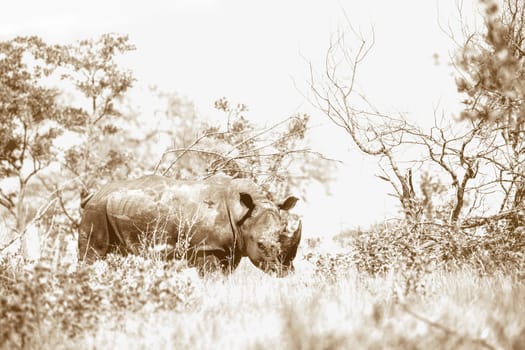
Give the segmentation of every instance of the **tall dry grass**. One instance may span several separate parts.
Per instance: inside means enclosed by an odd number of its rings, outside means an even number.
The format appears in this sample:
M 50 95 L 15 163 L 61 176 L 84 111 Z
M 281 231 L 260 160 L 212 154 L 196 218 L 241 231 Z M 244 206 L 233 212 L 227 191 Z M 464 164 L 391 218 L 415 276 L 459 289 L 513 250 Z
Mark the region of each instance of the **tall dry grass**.
M 487 274 L 465 264 L 453 270 L 439 267 L 425 270 L 417 275 L 417 288 L 407 288 L 407 278 L 416 278 L 405 270 L 391 269 L 384 273 L 371 274 L 358 270 L 350 251 L 332 255 L 315 246 L 303 249 L 298 259 L 296 274 L 280 279 L 265 274 L 244 261 L 232 275 L 213 274 L 201 279 L 195 270 L 186 268 L 183 262 L 167 262 L 154 256 L 111 256 L 90 266 L 72 267 L 43 262 L 30 264 L 15 256 L 0 258 L 0 340 L 2 349 L 206 349 L 217 348 L 240 349 L 469 349 L 525 349 L 525 282 L 520 272 L 496 271 Z

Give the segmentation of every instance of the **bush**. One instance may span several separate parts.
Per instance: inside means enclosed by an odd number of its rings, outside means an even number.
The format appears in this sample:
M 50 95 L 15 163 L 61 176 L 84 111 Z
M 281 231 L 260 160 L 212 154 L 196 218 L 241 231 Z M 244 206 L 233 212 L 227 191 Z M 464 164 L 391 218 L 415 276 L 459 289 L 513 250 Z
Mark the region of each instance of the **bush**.
M 524 262 L 525 240 L 524 230 L 516 230 L 512 232 L 499 228 L 488 228 L 484 234 L 475 234 L 474 230 L 461 229 L 439 224 L 409 225 L 401 222 L 393 225 L 378 225 L 367 231 L 360 231 L 352 242 L 352 246 L 355 251 L 355 262 L 359 271 L 374 274 L 386 273 L 392 270 L 410 271 L 417 274 L 423 274 L 426 270 L 440 267 L 446 270 L 451 270 L 466 266 L 471 267 L 482 274 L 492 273 L 499 270 L 504 270 L 508 272 L 519 271 Z
M 347 253 L 325 253 L 311 252 L 304 255 L 305 259 L 314 265 L 314 273 L 326 279 L 330 279 L 334 280 L 340 277 L 343 277 L 355 269 L 354 259 L 352 255 Z
M 181 310 L 194 302 L 194 283 L 197 277 L 184 268 L 183 264 L 177 261 L 169 262 L 150 260 L 134 256 L 109 256 L 107 260 L 98 262 L 92 265 L 81 265 L 74 272 L 62 267 L 55 271 L 43 262 L 30 266 L 17 257 L 3 257 L 0 261 L 0 277 L 3 281 L 0 285 L 0 343 L 9 348 L 31 348 L 41 335 L 51 331 L 63 332 L 71 339 L 83 333 L 96 330 L 101 322 L 129 311 Z
M 102 297 L 90 282 L 90 271 L 86 268 L 70 273 L 63 271 L 54 272 L 44 264 L 22 267 L 22 264 L 14 264 L 10 258 L 4 258 L 0 264 L 0 270 L 3 281 L 0 294 L 0 342 L 15 347 L 25 348 L 33 336 L 37 336 L 46 330 L 55 327 L 65 332 L 70 336 L 75 336 L 81 329 L 90 329 L 96 326 L 102 303 Z

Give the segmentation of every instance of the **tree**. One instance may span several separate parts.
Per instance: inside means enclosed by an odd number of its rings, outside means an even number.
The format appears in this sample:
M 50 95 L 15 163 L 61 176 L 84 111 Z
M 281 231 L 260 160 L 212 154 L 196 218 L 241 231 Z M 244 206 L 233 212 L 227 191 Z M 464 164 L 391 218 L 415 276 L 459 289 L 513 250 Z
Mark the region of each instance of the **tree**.
M 359 151 L 366 155 L 377 158 L 380 172 L 377 176 L 390 184 L 408 222 L 419 223 L 425 219 L 435 220 L 436 216 L 429 211 L 432 196 L 427 190 L 433 187 L 429 178 L 422 175 L 419 194 L 414 184 L 413 169 L 432 170 L 438 183 L 444 181 L 450 183 L 450 188 L 453 193 L 453 201 L 440 208 L 448 207 L 447 219 L 440 213 L 440 220 L 444 220 L 447 224 L 456 225 L 463 219 L 461 215 L 469 201 L 467 197 L 471 196 L 475 199 L 470 202 L 469 214 L 479 203 L 477 195 L 492 183 L 478 176 L 481 159 L 494 151 L 494 144 L 485 139 L 485 123 L 481 121 L 465 121 L 461 123 L 454 122 L 450 118 L 438 120 L 434 114 L 435 125 L 427 131 L 414 123 L 409 122 L 404 115 L 393 115 L 379 111 L 371 102 L 362 91 L 358 90 L 356 85 L 358 69 L 370 51 L 374 43 L 374 35 L 369 42 L 350 27 L 348 31 L 341 30 L 332 37 L 327 51 L 322 74 L 317 74 L 311 64 L 308 84 L 312 94 L 311 101 L 332 123 L 346 132 Z M 346 40 L 348 32 L 358 42 L 357 49 L 353 50 Z
M 98 38 L 79 41 L 73 44 L 62 45 L 63 59 L 60 69 L 60 77 L 65 86 L 73 95 L 68 101 L 64 101 L 64 110 L 62 123 L 67 131 L 76 135 L 80 141 L 66 150 L 61 164 L 66 174 L 56 174 L 52 177 L 40 178 L 43 185 L 56 194 L 59 205 L 59 211 L 68 218 L 68 224 L 76 228 L 79 222 L 78 199 L 83 200 L 91 190 L 105 180 L 126 177 L 132 169 L 128 164 L 130 149 L 125 147 L 127 136 L 121 130 L 127 119 L 117 107 L 134 81 L 131 72 L 120 67 L 116 61 L 117 57 L 134 49 L 126 36 L 115 34 L 104 34 Z M 75 181 L 63 181 L 71 179 L 72 174 Z
M 333 124 L 342 129 L 347 133 L 360 152 L 379 159 L 378 164 L 381 170 L 379 178 L 390 183 L 402 208 L 406 219 L 411 222 L 419 221 L 421 212 L 418 206 L 412 178 L 411 168 L 401 169 L 399 159 L 400 149 L 406 145 L 408 137 L 418 133 L 413 126 L 409 124 L 403 116 L 392 116 L 379 111 L 356 86 L 358 69 L 372 48 L 375 40 L 372 31 L 372 38 L 369 43 L 363 36 L 358 34 L 349 25 L 349 31 L 353 38 L 358 42 L 357 49 L 353 50 L 346 42 L 347 33 L 343 30 L 338 31 L 331 39 L 326 55 L 322 74 L 316 74 L 314 67 L 310 64 L 310 77 L 308 83 L 312 96 L 310 100 Z
M 148 165 L 148 170 L 161 174 L 165 174 L 177 179 L 189 179 L 201 176 L 206 173 L 207 159 L 203 153 L 177 151 L 173 150 L 185 150 L 192 147 L 192 145 L 202 132 L 207 128 L 206 120 L 200 118 L 192 102 L 176 93 L 163 91 L 155 87 L 151 90 L 156 98 L 154 103 L 157 107 L 154 112 L 155 122 L 146 132 L 147 137 L 155 137 L 157 141 L 150 146 L 156 148 L 148 150 L 144 157 L 157 162 Z M 163 154 L 157 154 L 161 149 Z
M 504 0 L 501 7 L 493 0 L 480 1 L 484 6 L 484 31 L 480 32 L 467 33 L 464 41 L 458 43 L 459 47 L 454 61 L 457 73 L 456 84 L 459 92 L 466 98 L 463 100 L 464 108 L 460 116 L 464 119 L 486 123 L 485 133 L 492 144 L 492 152 L 483 157 L 494 169 L 497 181 L 503 194 L 499 207 L 500 213 L 506 212 L 513 213 L 513 226 L 525 224 L 518 213 L 522 208 L 525 197 L 525 56 L 525 3 L 521 0 Z
M 0 152 L 0 179 L 18 179 L 16 186 L 7 186 L 7 181 L 2 182 L 0 188 L 0 203 L 14 220 L 13 230 L 26 241 L 38 241 L 37 237 L 28 238 L 24 233 L 28 221 L 35 216 L 35 208 L 28 208 L 23 201 L 27 198 L 29 185 L 37 185 L 32 180 L 37 179 L 46 191 L 38 190 L 39 198 L 48 198 L 49 205 L 38 216 L 39 220 L 51 216 L 53 225 L 60 221 L 54 219 L 61 216 L 67 218 L 68 233 L 78 224 L 78 207 L 78 194 L 83 195 L 98 182 L 106 178 L 122 177 L 128 174 L 126 148 L 122 149 L 124 135 L 118 129 L 127 122 L 116 106 L 134 81 L 130 72 L 120 68 L 116 61 L 116 57 L 133 49 L 126 36 L 114 34 L 105 34 L 98 38 L 80 41 L 70 45 L 48 45 L 36 37 L 20 37 L 0 44 Z M 66 134 L 75 135 L 80 142 L 66 150 L 60 149 L 55 143 L 56 138 Z M 61 161 L 66 173 L 56 170 L 56 165 Z M 55 170 L 42 171 L 51 168 Z
M 64 166 L 80 178 L 85 189 L 91 188 L 101 172 L 106 172 L 123 163 L 123 155 L 113 147 L 102 147 L 107 145 L 107 136 L 116 134 L 119 130 L 116 120 L 122 116 L 116 105 L 130 87 L 134 80 L 130 71 L 121 69 L 115 60 L 117 55 L 134 50 L 134 46 L 129 43 L 127 36 L 112 34 L 104 34 L 99 39 L 82 40 L 77 43 L 66 47 L 68 53 L 65 63 L 65 71 L 62 78 L 72 83 L 76 90 L 84 100 L 75 107 L 68 107 L 68 124 L 70 129 L 78 133 L 83 137 L 83 141 L 80 145 L 69 150 Z M 106 149 L 102 152 L 101 147 Z
M 179 129 L 178 134 L 184 134 L 174 141 L 175 146 L 164 153 L 156 167 L 156 171 L 169 176 L 181 177 L 209 176 L 218 172 L 222 172 L 237 178 L 249 178 L 264 188 L 269 195 L 280 199 L 289 194 L 291 188 L 305 190 L 308 183 L 314 179 L 324 184 L 330 181 L 334 162 L 327 159 L 305 147 L 304 141 L 308 127 L 309 115 L 296 115 L 266 127 L 262 127 L 250 121 L 247 116 L 248 108 L 242 104 L 232 105 L 225 97 L 215 102 L 215 108 L 225 114 L 225 122 L 218 124 L 204 123 L 199 135 L 188 143 L 189 130 Z M 188 169 L 186 161 L 191 158 L 191 165 Z M 190 124 L 195 130 L 195 123 Z
M 0 179 L 15 179 L 17 183 L 9 188 L 5 180 L 0 186 L 0 204 L 9 214 L 14 221 L 14 230 L 18 236 L 23 238 L 23 249 L 27 251 L 30 240 L 24 234 L 28 222 L 32 219 L 31 210 L 26 203 L 27 189 L 31 180 L 51 163 L 54 153 L 53 142 L 61 132 L 60 125 L 63 113 L 57 101 L 58 91 L 45 85 L 45 79 L 50 76 L 61 61 L 61 50 L 57 47 L 47 45 L 36 37 L 18 37 L 0 44 Z

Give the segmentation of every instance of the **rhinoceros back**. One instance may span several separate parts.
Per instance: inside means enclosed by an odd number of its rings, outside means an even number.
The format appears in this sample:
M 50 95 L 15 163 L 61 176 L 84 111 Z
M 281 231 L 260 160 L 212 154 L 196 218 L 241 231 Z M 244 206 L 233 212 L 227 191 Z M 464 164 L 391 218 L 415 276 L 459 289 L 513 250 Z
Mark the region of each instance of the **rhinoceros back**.
M 213 177 L 207 181 L 179 181 L 159 176 L 147 176 L 139 178 L 110 183 L 102 187 L 85 205 L 79 237 L 79 255 L 104 256 L 112 245 L 117 246 L 123 250 L 137 253 L 138 247 L 146 241 L 174 246 L 183 239 L 191 246 L 202 246 L 209 250 L 225 250 L 232 245 L 233 235 L 228 218 L 226 197 L 229 196 L 231 178 L 224 176 Z

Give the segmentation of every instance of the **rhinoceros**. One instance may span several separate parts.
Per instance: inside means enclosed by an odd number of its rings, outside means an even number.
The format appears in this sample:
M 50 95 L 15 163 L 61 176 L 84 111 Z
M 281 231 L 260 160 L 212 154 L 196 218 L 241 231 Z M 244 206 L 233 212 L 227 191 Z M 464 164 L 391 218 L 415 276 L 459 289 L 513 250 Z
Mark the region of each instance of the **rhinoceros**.
M 235 179 L 221 173 L 203 180 L 195 181 L 184 181 L 153 175 L 106 184 L 96 193 L 82 203 L 83 210 L 79 231 L 79 260 L 91 262 L 113 251 L 138 254 L 145 244 L 157 244 L 169 248 L 172 256 L 184 258 L 203 273 L 209 269 L 219 269 L 226 273 L 236 268 L 242 256 L 248 256 L 254 265 L 266 272 L 273 272 L 282 277 L 293 270 L 293 263 L 301 236 L 301 221 L 291 228 L 288 219 L 291 215 L 288 211 L 295 206 L 298 198 L 291 196 L 279 205 L 268 199 L 253 181 L 246 179 Z

